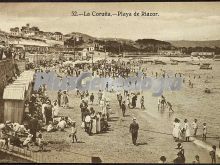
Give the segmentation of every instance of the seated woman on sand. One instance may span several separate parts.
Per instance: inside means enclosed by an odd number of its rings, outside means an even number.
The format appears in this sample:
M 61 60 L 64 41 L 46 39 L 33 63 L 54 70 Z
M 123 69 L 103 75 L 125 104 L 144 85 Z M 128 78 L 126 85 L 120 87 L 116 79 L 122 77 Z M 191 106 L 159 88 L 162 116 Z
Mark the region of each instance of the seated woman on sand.
M 67 124 L 64 118 L 62 117 L 60 122 L 58 123 L 57 128 L 58 129 L 61 131 L 65 131 L 63 130 L 65 129 Z
M 47 128 L 47 132 L 52 132 L 56 131 L 56 129 L 54 125 L 55 124 L 50 121 L 48 127 Z

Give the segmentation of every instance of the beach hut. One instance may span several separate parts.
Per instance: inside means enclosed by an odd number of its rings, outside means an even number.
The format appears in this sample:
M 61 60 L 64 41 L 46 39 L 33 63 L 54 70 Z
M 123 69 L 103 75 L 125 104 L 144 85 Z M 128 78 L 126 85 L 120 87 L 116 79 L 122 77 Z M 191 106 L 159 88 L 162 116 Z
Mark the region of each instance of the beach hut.
M 20 123 L 21 124 L 23 120 L 24 111 L 24 107 L 25 99 L 26 95 L 25 86 L 9 86 L 4 89 L 3 97 L 4 103 L 4 121 L 8 121 Z
M 33 88 L 31 83 L 28 83 L 30 82 L 19 80 L 21 81 L 17 80 L 13 82 L 14 83 L 8 86 L 9 87 L 13 87 L 24 86 L 25 88 L 26 94 L 26 98 L 29 99 L 30 99 L 31 95 L 32 89 Z

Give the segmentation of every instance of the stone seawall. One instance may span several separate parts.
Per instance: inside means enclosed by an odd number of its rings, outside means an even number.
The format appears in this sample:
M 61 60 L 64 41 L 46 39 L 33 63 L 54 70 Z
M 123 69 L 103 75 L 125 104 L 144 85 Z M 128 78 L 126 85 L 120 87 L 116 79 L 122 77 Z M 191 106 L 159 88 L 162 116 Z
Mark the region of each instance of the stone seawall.
M 33 162 L 17 156 L 9 154 L 5 152 L 0 151 L 0 163 L 33 163 Z

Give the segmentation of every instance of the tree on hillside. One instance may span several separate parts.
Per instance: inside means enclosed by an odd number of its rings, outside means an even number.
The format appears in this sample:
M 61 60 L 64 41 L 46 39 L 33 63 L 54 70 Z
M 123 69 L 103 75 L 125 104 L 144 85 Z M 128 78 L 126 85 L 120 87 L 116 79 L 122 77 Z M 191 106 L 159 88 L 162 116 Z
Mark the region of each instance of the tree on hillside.
M 74 47 L 74 45 L 75 43 L 75 46 L 79 46 L 83 44 L 84 42 L 84 40 L 76 40 L 76 38 L 72 37 L 71 38 L 66 40 L 65 42 L 64 40 L 64 44 L 65 46 Z

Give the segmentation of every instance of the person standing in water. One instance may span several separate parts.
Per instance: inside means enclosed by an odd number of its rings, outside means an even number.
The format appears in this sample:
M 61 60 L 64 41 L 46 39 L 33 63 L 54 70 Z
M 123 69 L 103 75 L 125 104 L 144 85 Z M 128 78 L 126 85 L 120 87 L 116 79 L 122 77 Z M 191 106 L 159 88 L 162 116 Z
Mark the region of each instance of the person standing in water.
M 158 112 L 160 110 L 161 106 L 161 97 L 159 97 L 158 100 Z
M 206 123 L 203 123 L 203 133 L 202 140 L 205 141 L 206 141 L 207 130 Z
M 174 110 L 172 108 L 172 104 L 171 103 L 167 101 L 167 104 L 169 108 L 169 112 L 174 112 Z
M 165 108 L 166 100 L 164 96 L 162 94 L 161 99 L 161 109 L 164 110 Z

